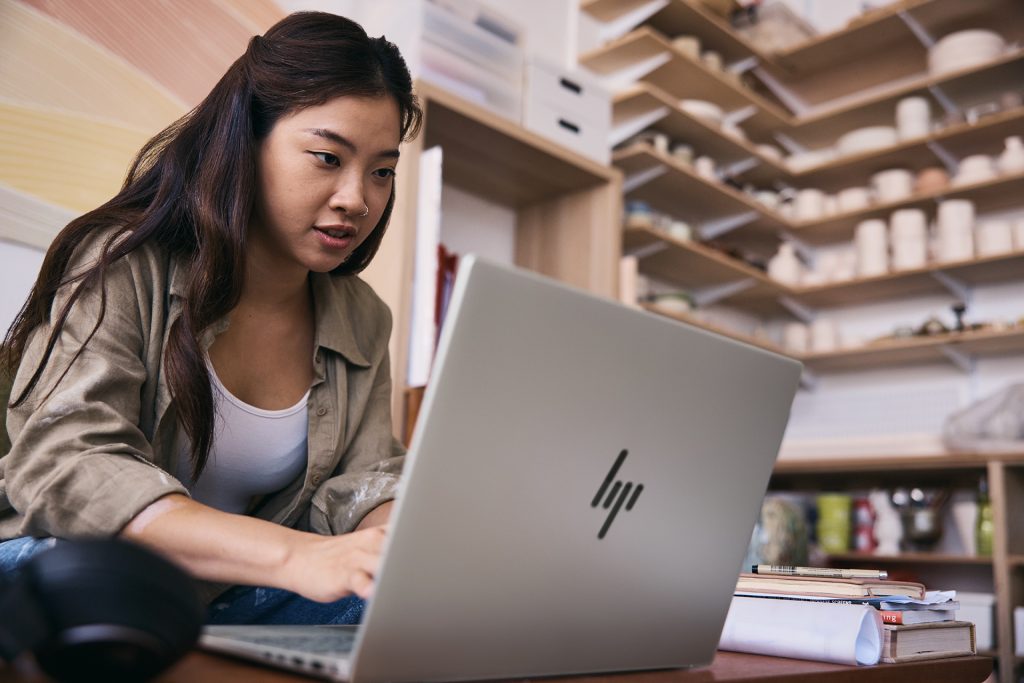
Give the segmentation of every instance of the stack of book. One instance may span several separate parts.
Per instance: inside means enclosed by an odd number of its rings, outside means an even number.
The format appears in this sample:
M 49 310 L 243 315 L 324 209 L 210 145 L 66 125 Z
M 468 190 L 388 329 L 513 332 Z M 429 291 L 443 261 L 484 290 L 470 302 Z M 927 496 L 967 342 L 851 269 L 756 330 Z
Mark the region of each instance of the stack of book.
M 751 574 L 740 574 L 732 607 L 723 632 L 722 649 L 727 649 L 838 662 L 863 664 L 931 659 L 976 654 L 974 623 L 956 620 L 955 591 L 927 591 L 921 583 L 888 580 L 884 571 L 779 567 L 758 565 Z M 787 642 L 778 635 L 784 630 L 792 631 Z

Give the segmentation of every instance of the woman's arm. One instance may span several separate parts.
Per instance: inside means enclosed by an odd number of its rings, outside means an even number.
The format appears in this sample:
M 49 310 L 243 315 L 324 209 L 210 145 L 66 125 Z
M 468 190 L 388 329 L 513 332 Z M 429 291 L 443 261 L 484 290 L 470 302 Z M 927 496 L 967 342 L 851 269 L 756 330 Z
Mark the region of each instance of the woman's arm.
M 374 578 L 378 571 L 384 535 L 384 526 L 367 526 L 355 532 L 337 536 L 329 536 L 299 531 L 256 518 L 222 512 L 199 503 L 181 494 L 171 494 L 158 500 L 139 513 L 121 532 L 122 537 L 145 544 L 180 564 L 197 577 L 215 582 L 269 586 L 289 590 L 316 601 L 329 602 L 353 593 L 365 599 L 372 594 Z

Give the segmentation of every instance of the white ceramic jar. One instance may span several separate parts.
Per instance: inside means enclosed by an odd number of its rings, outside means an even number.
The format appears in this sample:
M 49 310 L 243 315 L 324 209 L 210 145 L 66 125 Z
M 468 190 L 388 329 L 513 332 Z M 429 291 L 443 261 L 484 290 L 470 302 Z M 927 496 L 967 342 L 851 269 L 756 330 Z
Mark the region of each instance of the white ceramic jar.
M 925 136 L 929 134 L 931 127 L 931 112 L 928 100 L 922 97 L 907 97 L 898 102 L 896 110 L 896 122 L 897 132 L 901 141 Z
M 815 319 L 810 326 L 810 347 L 812 351 L 819 353 L 825 353 L 833 351 L 839 348 L 840 344 L 840 338 L 838 326 L 835 319 L 827 316 L 822 316 Z
M 892 269 L 896 271 L 923 268 L 927 263 L 927 218 L 924 212 L 918 209 L 903 209 L 893 213 L 890 219 L 890 237 Z
M 822 190 L 814 188 L 806 188 L 800 190 L 797 194 L 794 203 L 794 214 L 796 219 L 800 221 L 811 221 L 819 219 L 823 217 L 825 213 L 825 203 L 826 195 Z
M 877 219 L 871 219 L 860 222 L 857 226 L 855 236 L 855 244 L 857 259 L 857 272 L 860 277 L 871 277 L 886 274 L 889 268 L 888 259 L 887 226 L 884 221 Z
M 871 186 L 875 193 L 876 200 L 880 203 L 886 203 L 900 201 L 912 195 L 914 184 L 914 176 L 909 170 L 893 168 L 881 171 L 871 176 Z
M 974 257 L 974 234 L 975 212 L 973 201 L 962 199 L 953 199 L 941 202 L 938 209 L 937 232 L 937 259 L 943 262 L 968 260 Z
M 1005 149 L 998 158 L 997 165 L 999 172 L 1005 175 L 1024 172 L 1024 140 L 1019 136 L 1011 136 L 1005 139 Z
M 789 286 L 797 286 L 801 280 L 803 267 L 796 254 L 794 245 L 783 241 L 775 255 L 770 260 L 768 266 L 768 276 L 775 280 Z

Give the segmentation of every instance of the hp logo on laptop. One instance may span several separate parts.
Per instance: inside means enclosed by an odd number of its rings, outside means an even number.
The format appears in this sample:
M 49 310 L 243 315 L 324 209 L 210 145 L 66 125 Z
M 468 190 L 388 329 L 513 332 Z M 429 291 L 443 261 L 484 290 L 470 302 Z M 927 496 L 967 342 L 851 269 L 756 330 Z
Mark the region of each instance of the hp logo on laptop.
M 613 481 L 617 473 L 627 456 L 628 451 L 623 448 L 599 488 L 591 504 L 594 509 L 600 504 L 606 510 L 610 508 L 610 512 L 598 534 L 599 540 L 604 538 L 613 521 L 625 502 L 625 510 L 630 512 L 644 488 L 642 484 L 638 484 L 634 487 L 632 482 Z M 610 485 L 612 490 L 607 491 Z

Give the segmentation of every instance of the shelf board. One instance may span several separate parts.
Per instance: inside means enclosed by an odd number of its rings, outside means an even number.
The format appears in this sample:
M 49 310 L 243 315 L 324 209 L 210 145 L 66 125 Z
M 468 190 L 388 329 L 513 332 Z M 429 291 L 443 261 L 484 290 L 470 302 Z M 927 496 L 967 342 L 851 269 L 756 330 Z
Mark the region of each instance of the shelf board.
M 1012 567 L 1024 567 L 1024 555 L 1018 554 L 1013 554 L 1008 556 L 1008 564 Z
M 868 367 L 879 367 L 888 365 L 936 362 L 946 361 L 946 357 L 941 350 L 945 345 L 969 356 L 1019 354 L 1024 353 L 1024 327 L 1003 331 L 982 330 L 903 339 L 896 339 L 874 342 L 861 347 L 824 353 L 810 353 L 797 355 L 811 370 L 828 372 L 859 370 Z
M 639 79 L 657 86 L 676 99 L 691 98 L 711 101 L 730 112 L 752 106 L 756 109 L 754 115 L 742 122 L 743 129 L 756 137 L 766 137 L 773 131 L 789 125 L 790 115 L 781 108 L 722 72 L 709 69 L 700 61 L 676 49 L 663 34 L 649 27 L 641 27 L 626 35 L 580 57 L 581 65 L 604 77 L 643 60 L 660 55 L 666 56 L 668 61 Z
M 778 354 L 792 356 L 773 343 L 729 330 L 723 327 L 705 322 L 690 314 L 667 311 L 652 304 L 641 304 L 641 308 L 655 314 L 670 318 L 704 330 Z
M 425 110 L 424 133 L 424 146 L 441 145 L 444 151 L 444 180 L 471 193 L 511 207 L 518 208 L 605 183 L 618 177 L 617 171 L 580 155 L 482 107 L 426 83 L 417 82 L 416 89 Z
M 853 305 L 882 300 L 909 297 L 947 294 L 949 290 L 934 276 L 938 273 L 944 273 L 969 286 L 983 285 L 1024 279 L 1024 249 L 1010 253 L 962 261 L 930 265 L 924 268 L 893 273 L 880 276 L 824 285 L 817 287 L 798 287 L 789 289 L 792 296 L 811 307 L 824 307 Z
M 721 182 L 708 180 L 698 175 L 690 165 L 682 163 L 667 155 L 656 152 L 650 144 L 637 143 L 619 150 L 613 154 L 613 163 L 625 173 L 627 185 L 631 176 L 660 166 L 666 169 L 662 174 L 627 193 L 627 198 L 646 202 L 659 211 L 690 222 L 698 227 L 711 221 L 750 212 L 757 214 L 754 225 L 776 230 L 788 227 L 788 223 L 780 216 L 741 191 Z
M 663 132 L 675 141 L 684 142 L 694 147 L 695 156 L 708 155 L 723 167 L 747 159 L 756 159 L 757 165 L 738 176 L 751 182 L 767 185 L 778 178 L 790 175 L 781 162 L 765 156 L 749 141 L 733 137 L 724 133 L 718 125 L 708 122 L 681 109 L 678 100 L 651 83 L 639 82 L 617 94 L 613 101 L 613 118 L 616 126 L 660 109 L 667 108 L 668 113 L 658 121 L 650 125 L 649 129 Z
M 705 245 L 695 241 L 681 241 L 652 228 L 625 228 L 623 235 L 624 254 L 655 244 L 664 245 L 663 249 L 640 259 L 639 266 L 641 273 L 689 290 L 697 290 L 747 280 L 751 283 L 750 287 L 723 300 L 727 305 L 736 306 L 760 315 L 782 315 L 787 312 L 778 302 L 778 286 L 761 271 Z
M 911 95 L 922 95 L 932 100 L 934 112 L 942 110 L 929 92 L 929 87 L 938 86 L 955 102 L 977 101 L 984 93 L 998 92 L 1000 88 L 1019 79 L 1024 57 L 1024 48 L 1009 51 L 995 60 L 979 65 L 935 75 L 921 73 L 892 81 L 882 85 L 831 100 L 791 120 L 795 137 L 805 144 L 814 147 L 827 144 L 843 133 L 863 126 L 878 125 L 892 125 L 895 106 L 898 100 Z
M 863 563 L 870 562 L 880 564 L 939 564 L 948 565 L 952 564 L 969 565 L 991 565 L 993 561 L 992 556 L 973 556 L 927 552 L 906 552 L 895 555 L 881 555 L 859 552 L 849 552 L 847 553 L 832 553 L 827 556 L 829 562 L 850 562 Z
M 815 458 L 811 459 L 789 459 L 777 461 L 772 474 L 781 476 L 830 473 L 835 474 L 920 472 L 918 471 L 939 472 L 946 470 L 985 470 L 989 462 L 994 461 L 1017 463 L 1024 461 L 1024 453 L 997 454 L 985 453 L 951 453 L 943 455 L 911 456 L 893 454 L 888 456 Z
M 904 199 L 883 204 L 876 204 L 864 209 L 835 215 L 816 221 L 794 222 L 790 229 L 805 241 L 816 244 L 825 244 L 852 240 L 858 223 L 869 218 L 881 218 L 887 220 L 892 212 L 898 209 L 909 208 L 923 209 L 930 217 L 934 215 L 938 202 L 945 199 L 962 198 L 973 200 L 978 215 L 1000 210 L 1019 207 L 1022 203 L 1020 189 L 1024 180 L 1024 172 L 979 182 L 949 187 L 938 191 L 915 194 Z
M 859 177 L 866 186 L 871 174 L 884 169 L 896 167 L 917 171 L 929 166 L 942 166 L 941 161 L 928 145 L 939 144 L 957 159 L 972 154 L 985 154 L 998 155 L 1007 136 L 1017 134 L 1024 128 L 1024 106 L 982 117 L 977 122 L 956 124 L 918 138 L 902 141 L 894 146 L 839 158 L 824 164 L 789 174 L 796 185 L 813 186 L 828 190 L 835 190 L 850 186 Z

